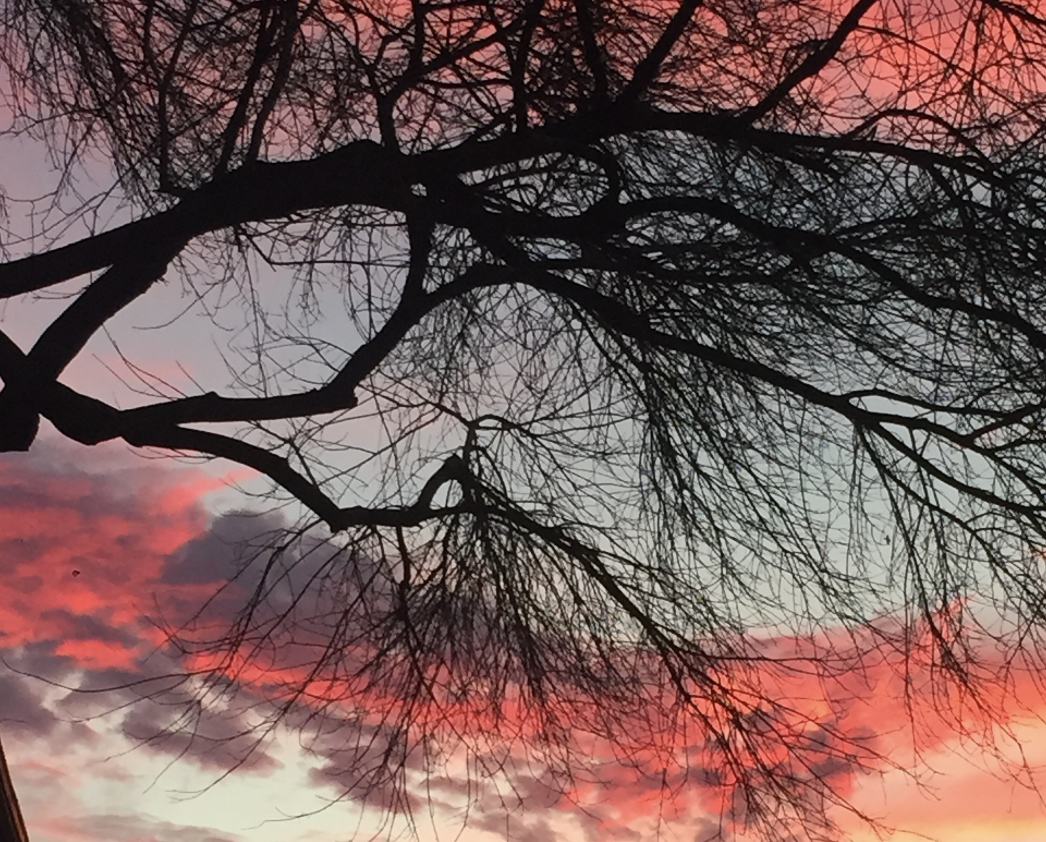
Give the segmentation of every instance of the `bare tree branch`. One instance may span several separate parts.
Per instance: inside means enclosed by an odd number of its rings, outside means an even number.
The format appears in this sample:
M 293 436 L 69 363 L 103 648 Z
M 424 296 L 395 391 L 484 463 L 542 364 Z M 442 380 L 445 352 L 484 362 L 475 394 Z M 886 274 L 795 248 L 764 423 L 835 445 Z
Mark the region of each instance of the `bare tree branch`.
M 0 333 L 0 451 L 34 447 L 42 418 L 83 446 L 109 441 L 234 462 L 267 478 L 273 500 L 305 515 L 266 545 L 241 612 L 222 639 L 180 637 L 181 651 L 217 666 L 198 684 L 261 693 L 231 667 L 274 652 L 264 709 L 270 721 L 344 735 L 343 794 L 398 815 L 419 803 L 410 789 L 421 771 L 439 777 L 438 749 L 502 780 L 525 755 L 568 797 L 588 738 L 669 799 L 696 787 L 719 798 L 723 832 L 757 827 L 769 838 L 830 838 L 834 806 L 845 806 L 856 775 L 900 765 L 878 739 L 804 707 L 803 693 L 839 682 L 873 658 L 904 687 L 915 745 L 921 715 L 970 731 L 945 700 L 959 697 L 990 736 L 1009 716 L 994 692 L 1007 669 L 1043 669 L 1046 524 L 1046 91 L 1046 25 L 1033 5 L 987 0 L 956 7 L 861 2 L 471 2 L 21 0 L 0 5 L 0 57 L 13 124 L 0 139 L 38 143 L 58 168 L 56 190 L 5 223 L 0 293 L 12 315 L 59 295 L 72 299 L 38 334 Z M 157 338 L 182 317 L 197 319 L 228 375 L 183 388 L 147 371 L 122 326 L 172 286 L 184 292 L 182 309 L 157 315 Z M 71 387 L 66 371 L 110 337 L 134 387 L 106 401 Z

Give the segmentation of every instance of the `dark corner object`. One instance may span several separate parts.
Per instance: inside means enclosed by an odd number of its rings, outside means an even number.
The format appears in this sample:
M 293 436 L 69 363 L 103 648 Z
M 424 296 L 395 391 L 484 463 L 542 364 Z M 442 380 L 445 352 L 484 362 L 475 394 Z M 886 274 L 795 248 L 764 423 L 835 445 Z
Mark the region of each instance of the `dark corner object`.
M 18 803 L 13 784 L 3 751 L 2 743 L 0 743 L 0 842 L 28 842 L 28 836 Z

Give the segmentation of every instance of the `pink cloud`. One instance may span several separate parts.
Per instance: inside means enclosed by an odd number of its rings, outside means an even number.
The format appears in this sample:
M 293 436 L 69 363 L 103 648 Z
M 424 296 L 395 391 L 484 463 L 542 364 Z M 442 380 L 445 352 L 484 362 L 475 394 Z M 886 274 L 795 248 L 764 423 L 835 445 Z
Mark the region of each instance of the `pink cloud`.
M 558 699 L 559 725 L 578 766 L 556 754 L 554 732 L 516 688 L 496 710 L 484 694 L 447 695 L 438 705 L 415 704 L 403 751 L 393 756 L 404 772 L 399 780 L 380 774 L 398 723 L 407 712 L 396 678 L 371 684 L 329 671 L 310 674 L 312 653 L 325 628 L 305 619 L 276 635 L 288 645 L 259 654 L 244 643 L 221 665 L 198 654 L 186 667 L 214 666 L 242 702 L 178 727 L 168 707 L 146 703 L 128 709 L 122 733 L 170 756 L 186 756 L 218 774 L 238 767 L 269 774 L 280 766 L 250 735 L 250 715 L 265 697 L 299 683 L 307 688 L 290 709 L 291 721 L 304 725 L 307 746 L 316 757 L 312 783 L 376 808 L 417 809 L 431 797 L 450 811 L 470 792 L 479 798 L 472 814 L 477 828 L 497 832 L 508 810 L 519 837 L 546 835 L 549 827 L 572 826 L 588 838 L 632 839 L 667 823 L 707 835 L 720 825 L 739 833 L 752 808 L 741 798 L 745 775 L 756 786 L 780 785 L 812 798 L 842 796 L 878 815 L 867 795 L 874 775 L 892 783 L 891 824 L 929 827 L 926 809 L 899 784 L 890 762 L 917 766 L 929 758 L 952 769 L 946 820 L 1035 822 L 1037 805 L 1023 795 L 1011 795 L 1009 813 L 1002 806 L 1006 786 L 948 765 L 958 717 L 968 733 L 991 737 L 996 716 L 1007 722 L 1024 709 L 1046 714 L 1035 673 L 1010 669 L 986 649 L 981 709 L 953 688 L 944 696 L 933 646 L 920 644 L 908 661 L 879 645 L 882 637 L 905 630 L 884 620 L 876 640 L 829 632 L 817 641 L 780 637 L 745 643 L 760 660 L 745 673 L 720 673 L 721 687 L 735 693 L 737 723 L 696 687 L 696 714 L 677 709 L 668 683 L 652 669 L 649 697 L 617 722 L 602 721 L 600 707 L 579 697 Z M 161 611 L 177 624 L 187 619 L 236 569 L 231 546 L 279 524 L 269 516 L 210 519 L 199 498 L 218 484 L 202 472 L 107 455 L 76 468 L 60 453 L 0 459 L 0 648 L 28 673 L 40 662 L 80 671 L 85 687 L 98 688 L 153 675 L 142 663 L 167 638 L 147 617 Z M 334 549 L 304 543 L 259 620 L 263 625 L 327 564 L 338 563 Z M 466 767 L 449 760 L 434 768 L 421 750 L 430 736 L 471 745 L 475 769 L 500 771 L 466 786 Z M 209 635 L 232 619 L 258 576 L 256 571 L 217 604 L 204 625 L 187 628 L 188 637 Z M 12 688 L 27 734 L 54 729 L 54 717 L 26 683 Z M 700 715 L 737 738 L 739 726 L 762 738 L 736 752 L 734 769 L 699 721 Z M 377 602 L 388 596 L 388 571 L 370 563 Z M 374 652 L 347 647 L 341 665 L 365 662 Z M 61 700 L 60 709 L 76 715 L 83 698 L 74 694 Z M 313 607 L 321 618 L 324 594 L 315 591 Z M 437 774 L 429 786 L 422 783 L 426 770 Z
M 6 457 L 0 464 L 0 574 L 0 646 L 7 649 L 49 641 L 55 655 L 69 657 L 79 668 L 130 668 L 163 638 L 146 620 L 167 556 L 206 528 L 207 515 L 200 502 L 201 495 L 219 485 L 214 479 L 194 470 L 176 470 L 124 456 L 109 463 L 104 470 L 80 471 L 60 462 L 47 462 L 48 455 Z

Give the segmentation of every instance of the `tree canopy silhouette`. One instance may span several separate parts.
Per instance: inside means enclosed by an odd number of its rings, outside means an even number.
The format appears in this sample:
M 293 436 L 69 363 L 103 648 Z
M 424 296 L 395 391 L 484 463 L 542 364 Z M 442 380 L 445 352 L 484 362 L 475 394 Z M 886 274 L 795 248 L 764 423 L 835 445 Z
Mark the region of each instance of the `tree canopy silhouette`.
M 0 450 L 30 449 L 43 419 L 85 446 L 107 441 L 232 461 L 270 478 L 274 496 L 305 513 L 296 528 L 273 538 L 244 608 L 226 636 L 185 643 L 227 679 L 273 645 L 268 685 L 275 718 L 323 717 L 352 736 L 359 777 L 350 797 L 429 766 L 450 741 L 504 773 L 511 746 L 525 746 L 567 790 L 589 733 L 672 792 L 692 778 L 722 796 L 727 824 L 828 834 L 831 804 L 846 801 L 845 771 L 890 764 L 872 739 L 812 718 L 772 688 L 799 675 L 828 683 L 877 653 L 946 719 L 955 705 L 992 706 L 981 682 L 1039 665 L 1044 624 L 1046 520 L 1046 23 L 1036 4 L 998 0 L 440 0 L 6 0 L 2 6 L 6 136 L 42 139 L 64 177 L 46 219 L 28 235 L 13 215 L 0 272 L 0 297 L 68 297 L 68 304 L 27 350 L 0 332 Z M 184 288 L 188 315 L 242 307 L 249 329 L 222 387 L 185 394 L 143 373 L 138 397 L 122 408 L 62 383 L 63 371 L 124 310 L 164 285 Z M 318 557 L 297 579 L 279 559 Z M 262 288 L 282 290 L 281 307 L 262 304 Z M 110 182 L 82 177 L 101 160 Z

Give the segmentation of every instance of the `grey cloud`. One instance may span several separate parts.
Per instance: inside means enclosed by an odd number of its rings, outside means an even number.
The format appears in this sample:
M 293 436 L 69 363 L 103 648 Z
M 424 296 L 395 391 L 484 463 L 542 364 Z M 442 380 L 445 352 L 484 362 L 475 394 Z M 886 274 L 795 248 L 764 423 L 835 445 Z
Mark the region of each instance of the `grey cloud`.
M 58 627 L 62 640 L 91 640 L 106 643 L 116 643 L 134 645 L 139 639 L 138 635 L 126 629 L 110 626 L 87 614 L 74 614 L 64 609 L 51 609 L 40 614 L 41 619 L 55 623 Z
M 247 838 L 239 835 L 216 832 L 210 828 L 177 824 L 140 815 L 118 814 L 102 814 L 77 817 L 78 828 L 86 838 L 93 838 L 110 842 L 139 842 L 143 839 L 148 839 L 154 842 L 247 842 Z
M 74 660 L 69 656 L 55 654 L 53 641 L 34 641 L 13 649 L 0 649 L 0 657 L 5 665 L 17 672 L 32 677 L 42 676 L 52 681 L 61 682 L 77 668 Z
M 204 769 L 225 773 L 236 770 L 267 774 L 283 765 L 266 750 L 266 741 L 253 724 L 247 710 L 210 710 L 203 706 L 195 706 L 187 700 L 145 699 L 131 706 L 121 725 L 123 734 L 147 750 L 193 761 Z
M 526 812 L 516 813 L 507 813 L 502 810 L 501 814 L 490 812 L 483 814 L 477 819 L 469 822 L 469 828 L 500 835 L 508 842 L 555 842 L 563 837 L 555 832 L 550 824 L 545 818 L 528 816 Z
M 184 545 L 167 558 L 159 582 L 163 584 L 176 586 L 190 584 L 216 584 L 226 581 L 238 573 L 244 561 L 264 547 L 264 537 L 285 525 L 282 517 L 274 513 L 233 512 L 217 517 L 204 534 Z
M 0 723 L 3 727 L 4 734 L 30 735 L 44 735 L 50 733 L 58 722 L 57 718 L 45 705 L 40 695 L 35 692 L 32 679 L 12 673 L 0 673 Z
M 337 728 L 321 733 L 313 732 L 306 744 L 307 750 L 320 762 L 309 771 L 309 779 L 315 785 L 332 787 L 340 798 L 349 798 L 358 803 L 373 807 L 386 813 L 413 813 L 422 808 L 426 800 L 410 791 L 410 773 L 424 770 L 423 753 L 418 745 L 412 743 L 395 727 L 366 723 L 360 720 L 341 720 Z

